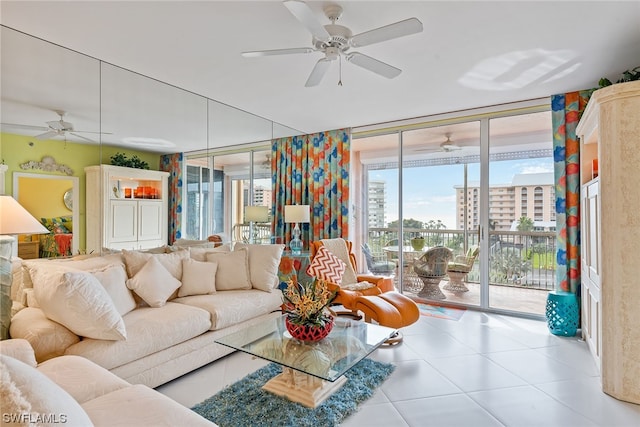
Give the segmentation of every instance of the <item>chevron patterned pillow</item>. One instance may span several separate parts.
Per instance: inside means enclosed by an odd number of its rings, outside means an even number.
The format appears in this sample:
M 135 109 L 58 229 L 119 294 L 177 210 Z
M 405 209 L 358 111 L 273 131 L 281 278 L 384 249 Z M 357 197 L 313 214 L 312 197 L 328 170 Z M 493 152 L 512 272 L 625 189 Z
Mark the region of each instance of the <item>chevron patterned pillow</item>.
M 346 267 L 345 263 L 328 250 L 323 246 L 321 245 L 307 269 L 307 274 L 339 285 L 341 284 L 343 275 L 345 271 Z

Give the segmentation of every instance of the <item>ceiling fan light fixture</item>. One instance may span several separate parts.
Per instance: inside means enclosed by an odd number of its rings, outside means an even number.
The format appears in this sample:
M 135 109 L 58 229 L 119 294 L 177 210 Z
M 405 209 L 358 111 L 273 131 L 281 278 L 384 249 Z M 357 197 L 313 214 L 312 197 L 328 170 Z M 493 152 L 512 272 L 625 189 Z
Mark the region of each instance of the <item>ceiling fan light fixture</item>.
M 281 49 L 250 52 L 243 52 L 242 55 L 246 57 L 252 57 L 298 53 L 308 53 L 317 51 L 325 54 L 325 57 L 319 60 L 314 67 L 304 86 L 308 87 L 318 85 L 328 70 L 329 63 L 344 56 L 346 60 L 364 69 L 390 79 L 397 77 L 403 71 L 397 68 L 369 56 L 356 52 L 347 53 L 352 46 L 365 46 L 417 33 L 423 31 L 422 23 L 416 18 L 411 18 L 367 31 L 354 36 L 348 27 L 335 23 L 341 18 L 343 10 L 340 5 L 333 3 L 324 4 L 323 11 L 326 17 L 330 20 L 332 24 L 322 25 L 309 5 L 302 0 L 286 0 L 282 3 L 306 29 L 311 33 L 313 49 L 307 51 L 303 48 Z M 340 78 L 338 85 L 342 84 Z

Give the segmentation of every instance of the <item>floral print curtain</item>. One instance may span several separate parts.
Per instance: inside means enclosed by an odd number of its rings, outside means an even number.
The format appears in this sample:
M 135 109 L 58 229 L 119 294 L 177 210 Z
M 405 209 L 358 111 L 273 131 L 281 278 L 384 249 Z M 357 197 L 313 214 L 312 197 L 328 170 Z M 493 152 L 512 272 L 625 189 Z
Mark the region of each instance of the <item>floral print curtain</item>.
M 168 235 L 169 245 L 173 244 L 176 240 L 181 238 L 181 233 L 183 176 L 183 153 L 173 153 L 175 154 L 162 155 L 160 159 L 160 170 L 165 171 L 170 173 L 168 180 L 168 210 L 169 214 L 168 221 Z
M 556 289 L 568 292 L 578 293 L 580 288 L 580 162 L 580 146 L 576 131 L 577 124 L 591 94 L 593 90 L 587 90 L 551 96 L 553 135 L 555 187 L 556 205 L 556 238 L 557 248 Z
M 273 176 L 272 180 L 273 194 L 272 199 L 273 235 L 282 237 L 285 243 L 290 241 L 293 224 L 285 223 L 284 206 L 298 204 L 311 206 L 310 224 L 300 224 L 305 249 L 308 249 L 310 241 L 337 237 L 348 238 L 349 165 L 350 161 L 350 129 L 341 129 L 272 140 L 272 166 Z

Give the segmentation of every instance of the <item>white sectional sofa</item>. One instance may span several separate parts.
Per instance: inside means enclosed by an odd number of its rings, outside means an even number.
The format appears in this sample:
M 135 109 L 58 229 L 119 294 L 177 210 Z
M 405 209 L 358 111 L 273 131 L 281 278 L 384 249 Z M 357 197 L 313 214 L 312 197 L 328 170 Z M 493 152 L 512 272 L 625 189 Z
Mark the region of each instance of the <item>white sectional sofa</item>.
M 271 316 L 278 316 L 282 299 L 281 292 L 277 289 L 278 271 L 283 245 L 251 245 L 238 243 L 231 249 L 228 244 L 218 248 L 193 247 L 162 253 L 127 251 L 81 259 L 23 261 L 15 270 L 12 291 L 15 309 L 10 328 L 10 337 L 26 339 L 32 345 L 38 364 L 61 355 L 81 356 L 105 368 L 130 383 L 156 387 L 232 352 L 230 348 L 214 343 L 215 339 L 243 327 L 259 323 Z
M 0 394 L 0 406 L 2 410 L 2 425 L 65 425 L 74 427 L 103 426 L 203 426 L 216 427 L 213 423 L 151 388 L 143 385 L 132 385 L 87 359 L 77 356 L 62 356 L 37 364 L 33 350 L 27 341 L 19 339 L 0 341 L 0 383 L 2 390 Z

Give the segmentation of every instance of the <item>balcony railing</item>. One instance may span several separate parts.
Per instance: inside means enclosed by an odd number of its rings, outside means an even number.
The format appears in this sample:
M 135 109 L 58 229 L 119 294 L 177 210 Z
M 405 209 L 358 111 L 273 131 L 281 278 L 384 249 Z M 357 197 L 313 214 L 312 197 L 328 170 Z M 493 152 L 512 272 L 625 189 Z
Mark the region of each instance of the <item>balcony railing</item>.
M 551 290 L 555 289 L 556 253 L 556 232 L 522 231 L 489 231 L 489 279 L 491 285 L 523 287 L 534 289 Z M 426 248 L 440 245 L 448 247 L 454 251 L 454 255 L 461 255 L 470 245 L 478 245 L 478 235 L 477 230 L 467 230 L 465 243 L 465 232 L 461 230 L 435 229 L 422 229 L 404 228 L 404 235 L 401 246 L 410 247 L 410 238 L 424 236 Z M 368 243 L 373 254 L 381 255 L 385 253 L 384 247 L 399 246 L 398 231 L 392 228 L 370 228 L 368 234 Z M 478 260 L 474 267 L 467 277 L 467 282 L 479 282 Z

